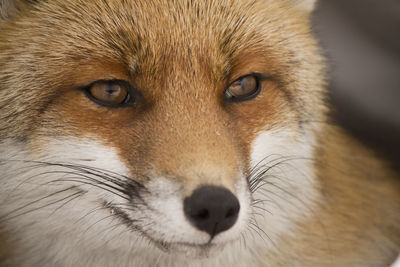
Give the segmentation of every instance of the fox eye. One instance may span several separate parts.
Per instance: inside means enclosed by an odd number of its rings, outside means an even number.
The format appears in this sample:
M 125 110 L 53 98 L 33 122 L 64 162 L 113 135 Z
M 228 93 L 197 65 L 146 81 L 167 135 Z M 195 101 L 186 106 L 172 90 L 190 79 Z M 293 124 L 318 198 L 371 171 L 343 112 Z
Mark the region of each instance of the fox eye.
M 100 105 L 111 107 L 117 107 L 127 103 L 132 99 L 129 92 L 129 85 L 127 82 L 119 80 L 101 80 L 93 83 L 86 88 L 86 94 L 91 100 Z
M 259 77 L 255 74 L 251 74 L 242 77 L 235 81 L 231 84 L 229 86 L 225 91 L 225 98 L 232 101 L 240 101 L 249 100 L 255 97 L 259 94 L 260 90 L 260 86 Z

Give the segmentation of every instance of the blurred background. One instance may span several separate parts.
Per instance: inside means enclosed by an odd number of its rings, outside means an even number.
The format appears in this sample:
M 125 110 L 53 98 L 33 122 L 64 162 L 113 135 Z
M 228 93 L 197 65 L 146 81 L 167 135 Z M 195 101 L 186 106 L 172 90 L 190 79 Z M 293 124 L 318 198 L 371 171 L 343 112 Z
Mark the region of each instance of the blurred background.
M 319 38 L 325 54 L 330 65 L 330 99 L 335 108 L 334 117 L 337 122 L 345 126 L 354 135 L 388 158 L 399 171 L 400 169 L 400 0 L 320 0 L 313 16 L 314 30 Z

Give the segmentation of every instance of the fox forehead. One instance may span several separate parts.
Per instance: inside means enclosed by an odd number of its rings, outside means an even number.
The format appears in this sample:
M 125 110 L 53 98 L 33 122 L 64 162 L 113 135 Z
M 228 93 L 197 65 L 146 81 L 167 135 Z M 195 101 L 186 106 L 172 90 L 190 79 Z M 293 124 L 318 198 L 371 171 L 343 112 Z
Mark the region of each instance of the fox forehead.
M 284 1 L 232 1 L 67 1 L 43 1 L 28 9 L 12 24 L 5 25 L 2 34 L 7 42 L 0 44 L 5 52 L 1 61 L 7 63 L 7 72 L 21 73 L 21 87 L 31 89 L 24 91 L 25 97 L 39 99 L 45 94 L 47 98 L 52 90 L 55 94 L 60 88 L 70 88 L 84 85 L 102 78 L 134 78 L 134 83 L 150 98 L 167 90 L 174 93 L 182 92 L 189 86 L 177 86 L 177 82 L 196 84 L 201 89 L 221 91 L 230 82 L 252 71 L 264 72 L 280 78 L 280 83 L 297 96 L 297 88 L 308 88 L 311 93 L 306 98 L 319 105 L 319 92 L 322 84 L 320 62 L 314 43 L 309 37 L 306 15 L 299 12 Z M 13 55 L 25 55 L 20 63 L 28 68 L 30 72 L 24 72 L 18 62 L 12 62 Z M 310 105 L 304 105 L 305 113 L 311 114 Z M 302 78 L 305 73 L 309 77 L 308 82 Z M 51 85 L 42 90 L 44 84 Z M 40 100 L 36 100 L 36 105 L 40 105 Z M 8 87 L 16 86 L 11 83 Z
M 221 158 L 226 158 L 226 165 L 231 167 L 239 162 L 249 162 L 250 145 L 260 131 L 286 124 L 298 127 L 299 121 L 306 121 L 303 115 L 320 114 L 319 95 L 321 79 L 315 63 L 320 59 L 314 55 L 314 43 L 305 37 L 308 33 L 304 15 L 280 1 L 91 1 L 72 1 L 41 1 L 13 24 L 6 25 L 5 35 L 8 41 L 18 45 L 12 48 L 6 46 L 4 57 L 18 54 L 22 61 L 15 62 L 6 58 L 0 60 L 6 63 L 8 72 L 20 73 L 18 87 L 10 82 L 8 92 L 17 92 L 3 97 L 4 102 L 27 103 L 21 116 L 14 116 L 9 128 L 17 135 L 24 133 L 20 128 L 39 119 L 43 123 L 29 127 L 41 136 L 59 136 L 72 135 L 95 136 L 104 143 L 117 149 L 129 165 L 141 169 L 140 159 L 153 157 L 153 163 L 162 162 L 166 170 L 176 170 L 186 162 L 207 156 L 212 163 Z M 92 103 L 75 89 L 100 79 L 122 79 L 131 82 L 144 96 L 146 107 L 142 109 L 107 110 Z M 255 101 L 228 106 L 223 100 L 223 92 L 229 83 L 242 76 L 254 72 L 258 72 L 274 77 L 274 81 L 265 81 L 262 94 Z M 182 155 L 172 163 L 168 160 L 172 155 Z M 6 104 L 7 108 L 11 114 L 16 106 Z M 304 88 L 301 97 L 296 91 Z M 302 52 L 295 50 L 303 44 Z M 306 72 L 308 79 L 300 79 Z M 236 166 L 233 171 L 246 166 Z
M 27 14 L 30 25 L 24 25 L 26 37 L 35 33 L 28 33 L 34 27 L 42 32 L 46 39 L 35 38 L 36 45 L 45 45 L 50 49 L 44 53 L 37 50 L 37 55 L 48 60 L 63 60 L 63 64 L 80 65 L 85 64 L 87 59 L 103 60 L 122 63 L 127 72 L 132 75 L 145 74 L 159 77 L 165 74 L 178 73 L 210 75 L 215 78 L 220 77 L 226 79 L 230 74 L 232 79 L 238 78 L 238 74 L 234 71 L 244 60 L 243 52 L 253 56 L 253 60 L 262 54 L 264 58 L 269 55 L 268 61 L 282 62 L 281 66 L 296 61 L 294 47 L 284 50 L 287 45 L 276 45 L 283 41 L 287 42 L 292 39 L 294 43 L 304 42 L 303 38 L 297 38 L 291 34 L 295 26 L 299 36 L 307 31 L 299 26 L 302 21 L 294 16 L 287 6 L 285 12 L 276 12 L 284 8 L 280 1 L 259 1 L 110 1 L 106 2 L 90 1 L 84 3 L 80 1 L 51 1 L 38 4 L 36 10 Z M 280 71 L 271 63 L 268 70 L 270 73 Z M 34 43 L 31 49 L 35 50 Z M 276 31 L 278 25 L 280 30 Z

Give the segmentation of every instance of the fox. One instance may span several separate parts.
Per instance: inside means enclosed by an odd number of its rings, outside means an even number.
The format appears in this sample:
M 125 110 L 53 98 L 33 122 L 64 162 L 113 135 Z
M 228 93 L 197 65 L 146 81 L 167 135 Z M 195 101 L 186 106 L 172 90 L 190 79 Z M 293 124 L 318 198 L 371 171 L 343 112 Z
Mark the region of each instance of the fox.
M 315 0 L 67 0 L 1 0 L 0 8 L 0 266 L 166 266 L 232 266 L 388 266 L 394 262 L 400 251 L 400 176 L 388 161 L 333 122 L 327 98 L 328 68 L 310 22 Z

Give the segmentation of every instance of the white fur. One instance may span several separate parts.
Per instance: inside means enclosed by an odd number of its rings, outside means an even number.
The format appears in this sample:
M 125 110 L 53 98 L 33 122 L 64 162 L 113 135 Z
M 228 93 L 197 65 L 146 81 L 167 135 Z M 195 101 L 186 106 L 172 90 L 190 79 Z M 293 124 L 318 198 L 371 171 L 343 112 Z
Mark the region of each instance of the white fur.
M 28 160 L 67 163 L 97 167 L 123 175 L 128 180 L 129 172 L 113 149 L 93 140 L 78 138 L 70 138 L 59 141 L 50 141 L 42 146 L 42 151 L 30 152 L 28 145 L 6 142 L 0 145 L 1 158 L 9 160 L 0 166 L 1 177 L 0 198 L 0 222 L 5 219 L 2 223 L 18 245 L 18 258 L 7 264 L 23 266 L 212 266 L 255 266 L 267 259 L 268 250 L 273 250 L 278 242 L 280 235 L 293 229 L 297 221 L 309 215 L 313 201 L 316 197 L 314 180 L 310 161 L 304 160 L 305 157 L 312 157 L 312 137 L 309 141 L 303 136 L 298 136 L 287 129 L 277 131 L 260 133 L 252 144 L 251 164 L 253 168 L 265 168 L 276 162 L 282 156 L 304 158 L 289 160 L 271 169 L 263 180 L 276 184 L 266 184 L 251 196 L 243 173 L 238 173 L 236 187 L 236 191 L 241 207 L 237 223 L 230 229 L 216 236 L 210 249 L 203 255 L 201 249 L 181 244 L 204 244 L 209 240 L 208 235 L 194 228 L 184 217 L 182 204 L 183 200 L 182 185 L 165 177 L 153 177 L 146 187 L 152 194 L 143 194 L 147 206 L 138 205 L 131 211 L 126 211 L 132 220 L 141 220 L 137 224 L 150 238 L 172 244 L 167 252 L 162 251 L 149 240 L 131 229 L 119 220 L 111 210 L 103 208 L 103 203 L 128 204 L 127 200 L 102 189 L 75 181 L 67 181 L 75 177 L 73 173 L 67 174 L 64 166 L 50 166 L 34 167 L 38 164 L 19 160 Z M 269 201 L 256 204 L 272 214 L 267 213 L 251 206 L 251 198 Z M 76 187 L 54 195 L 49 194 L 72 186 Z M 260 229 L 258 235 L 253 229 L 256 224 Z M 66 200 L 56 203 L 50 204 L 64 198 Z M 39 199 L 35 204 L 26 205 Z
M 74 174 L 56 173 L 57 172 L 72 171 L 62 167 L 52 166 L 35 167 L 37 163 L 24 162 L 19 160 L 31 160 L 51 162 L 63 162 L 83 164 L 101 168 L 107 168 L 122 174 L 126 174 L 126 169 L 116 156 L 112 149 L 103 147 L 95 142 L 84 140 L 65 141 L 61 142 L 54 141 L 47 145 L 47 151 L 34 155 L 25 152 L 26 148 L 8 143 L 1 146 L 2 156 L 9 161 L 1 167 L 1 180 L 2 186 L 0 190 L 1 220 L 5 218 L 6 227 L 18 244 L 19 253 L 18 265 L 27 266 L 51 266 L 55 265 L 70 266 L 84 266 L 96 256 L 96 251 L 101 255 L 105 242 L 110 250 L 126 250 L 126 245 L 132 242 L 123 234 L 127 231 L 116 219 L 110 216 L 110 211 L 101 208 L 103 200 L 120 202 L 121 200 L 113 194 L 92 186 L 79 183 L 66 181 L 76 177 Z M 79 191 L 73 189 L 42 199 L 52 193 L 75 185 L 86 194 L 67 197 Z M 63 198 L 67 199 L 59 203 L 50 204 Z M 36 200 L 41 200 L 34 204 L 27 205 Z M 114 236 L 122 241 L 113 240 Z M 116 225 L 113 231 L 108 230 Z
M 308 216 L 312 216 L 314 203 L 319 198 L 317 189 L 319 185 L 314 176 L 313 159 L 314 138 L 312 133 L 305 134 L 301 134 L 288 128 L 279 130 L 265 131 L 260 133 L 253 143 L 251 157 L 251 167 L 261 169 L 270 168 L 264 179 L 265 183 L 262 187 L 253 194 L 254 199 L 263 201 L 258 204 L 260 210 L 254 209 L 258 212 L 268 210 L 260 216 L 256 216 L 256 220 L 258 224 L 268 236 L 268 240 L 272 242 L 265 242 L 270 249 L 277 249 L 281 234 L 291 234 L 295 229 L 296 223 L 307 218 Z
M 186 258 L 185 253 L 194 256 L 198 256 L 198 249 L 186 247 L 177 243 L 203 244 L 208 242 L 209 238 L 205 233 L 197 230 L 184 218 L 180 185 L 162 177 L 155 178 L 146 186 L 154 195 L 145 196 L 145 200 L 150 210 L 143 207 L 128 213 L 132 219 L 143 219 L 139 226 L 152 238 L 175 243 L 167 253 L 162 251 L 146 238 L 131 230 L 112 215 L 112 211 L 102 208 L 103 202 L 128 204 L 126 200 L 96 187 L 68 181 L 76 175 L 60 173 L 67 170 L 61 166 L 45 166 L 34 168 L 38 163 L 25 162 L 29 160 L 78 164 L 105 169 L 127 176 L 129 175 L 127 169 L 121 162 L 113 149 L 102 145 L 98 142 L 86 139 L 69 138 L 62 141 L 51 141 L 46 143 L 41 152 L 28 153 L 26 146 L 9 142 L 1 144 L 2 158 L 8 162 L 0 167 L 2 187 L 0 189 L 0 216 L 18 246 L 18 259 L 8 263 L 25 266 L 181 266 L 186 266 L 194 259 Z M 225 266 L 237 263 L 251 262 L 251 258 L 238 241 L 247 224 L 249 213 L 249 196 L 243 176 L 236 186 L 241 206 L 238 222 L 233 228 L 217 236 L 214 241 L 214 258 L 193 261 L 199 266 Z M 45 198 L 54 192 L 70 187 L 74 185 L 85 193 L 67 198 L 78 191 L 73 189 Z M 66 201 L 50 204 L 64 198 Z M 233 240 L 237 241 L 232 244 L 226 244 Z M 41 200 L 33 204 L 28 204 L 36 200 Z

